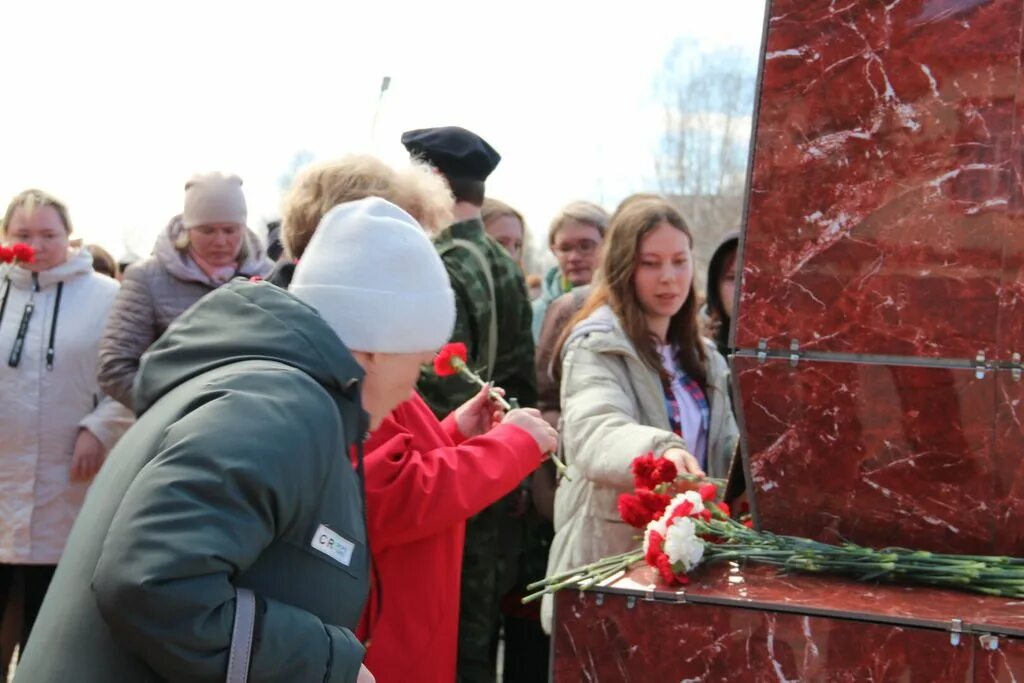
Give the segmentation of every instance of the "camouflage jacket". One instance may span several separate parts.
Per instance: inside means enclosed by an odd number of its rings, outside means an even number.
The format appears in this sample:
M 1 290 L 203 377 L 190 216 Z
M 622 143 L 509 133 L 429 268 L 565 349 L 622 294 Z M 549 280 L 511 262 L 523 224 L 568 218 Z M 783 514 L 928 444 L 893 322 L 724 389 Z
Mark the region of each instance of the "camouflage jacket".
M 534 365 L 534 344 L 531 331 L 532 314 L 522 272 L 501 246 L 486 234 L 481 220 L 473 219 L 454 224 L 435 237 L 435 244 L 447 269 L 455 295 L 457 311 L 456 322 L 451 341 L 466 343 L 469 367 L 486 379 L 490 376 L 495 385 L 504 389 L 507 397 L 517 399 L 522 407 L 534 407 L 537 395 Z M 473 396 L 480 389 L 459 377 L 438 377 L 431 368 L 425 367 L 417 388 L 437 416 L 443 417 Z M 457 247 L 446 252 L 455 238 L 475 243 L 488 261 L 493 279 L 496 310 L 492 311 L 487 276 L 481 270 L 480 261 L 468 249 Z M 490 315 L 497 314 L 498 343 L 494 371 L 486 369 L 490 331 Z

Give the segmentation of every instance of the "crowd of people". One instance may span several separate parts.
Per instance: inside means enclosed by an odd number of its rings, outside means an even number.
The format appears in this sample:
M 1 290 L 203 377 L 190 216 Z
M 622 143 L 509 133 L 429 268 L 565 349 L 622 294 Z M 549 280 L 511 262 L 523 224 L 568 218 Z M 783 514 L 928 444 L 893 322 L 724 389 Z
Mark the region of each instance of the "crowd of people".
M 522 265 L 527 223 L 515 207 L 486 196 L 486 181 L 502 158 L 482 137 L 457 126 L 409 131 L 401 137 L 411 162 L 397 169 L 371 156 L 353 155 L 304 168 L 284 197 L 281 222 L 267 245 L 250 229 L 242 179 L 222 172 L 196 175 L 185 184 L 182 213 L 171 218 L 148 256 L 123 270 L 104 250 L 75 242 L 68 208 L 49 193 L 31 189 L 12 198 L 0 227 L 4 245 L 28 244 L 35 257 L 7 265 L 0 286 L 0 347 L 10 358 L 0 369 L 0 562 L 1 670 L 17 649 L 17 682 L 178 680 L 486 683 L 548 680 L 551 603 L 522 605 L 528 583 L 637 545 L 633 530 L 618 517 L 617 495 L 632 489 L 632 458 L 651 451 L 695 476 L 732 477 L 739 433 L 733 416 L 727 361 L 739 235 L 728 234 L 710 260 L 706 296 L 697 293 L 691 228 L 669 200 L 654 194 L 633 194 L 611 212 L 590 201 L 572 201 L 552 219 L 546 240 L 556 261 L 532 301 Z M 465 344 L 467 364 L 486 385 L 436 370 L 432 359 L 448 343 Z M 557 451 L 568 466 L 561 478 L 547 456 Z

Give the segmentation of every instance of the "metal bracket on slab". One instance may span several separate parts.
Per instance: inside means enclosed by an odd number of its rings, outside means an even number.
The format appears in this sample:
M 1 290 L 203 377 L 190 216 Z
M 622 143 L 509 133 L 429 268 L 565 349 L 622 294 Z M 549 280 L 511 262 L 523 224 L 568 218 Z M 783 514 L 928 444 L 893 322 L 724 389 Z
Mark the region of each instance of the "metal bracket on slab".
M 976 356 L 975 361 L 975 375 L 977 379 L 984 379 L 986 368 L 986 356 L 984 351 L 979 351 Z
M 962 620 L 958 618 L 951 619 L 950 634 L 950 643 L 954 646 L 959 646 L 961 641 L 961 635 L 963 632 L 963 624 Z
M 1013 381 L 1020 382 L 1022 377 L 1022 370 L 1024 370 L 1024 366 L 1022 366 L 1022 361 L 1021 354 L 1018 352 L 1012 354 L 1012 367 L 1011 374 Z
M 644 595 L 644 600 L 650 602 L 660 602 L 674 604 L 686 603 L 686 591 L 682 590 L 671 592 L 657 592 L 653 586 L 647 589 Z
M 603 593 L 597 593 L 595 596 L 595 604 L 598 606 L 603 606 L 605 597 Z
M 631 595 L 627 597 L 626 605 L 627 603 L 627 609 L 632 609 L 635 607 L 637 600 L 636 596 Z
M 984 634 L 979 637 L 979 641 L 982 648 L 986 650 L 993 651 L 999 649 L 999 637 L 991 634 Z
M 758 343 L 757 350 L 757 359 L 759 364 L 763 364 L 766 360 L 767 356 L 767 339 L 760 339 Z
M 800 357 L 799 350 L 799 340 L 793 339 L 790 343 L 790 354 L 789 359 L 791 367 L 795 367 L 798 365 Z

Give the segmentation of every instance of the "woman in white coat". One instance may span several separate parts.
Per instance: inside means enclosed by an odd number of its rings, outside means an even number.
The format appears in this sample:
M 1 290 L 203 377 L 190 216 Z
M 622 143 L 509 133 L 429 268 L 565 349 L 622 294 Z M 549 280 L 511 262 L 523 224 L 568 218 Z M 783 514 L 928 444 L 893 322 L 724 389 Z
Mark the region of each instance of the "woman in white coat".
M 119 286 L 115 280 L 93 272 L 91 255 L 86 251 L 70 249 L 71 226 L 65 206 L 45 192 L 30 189 L 13 198 L 0 225 L 0 234 L 5 244 L 24 243 L 34 248 L 35 261 L 10 267 L 0 282 L 0 615 L 4 610 L 16 579 L 23 586 L 24 606 L 22 650 L 89 484 L 109 450 L 132 422 L 132 413 L 101 393 L 96 378 L 99 339 Z
M 555 498 L 554 515 L 555 536 L 549 557 L 548 576 L 638 547 L 635 530 L 622 521 L 617 508 L 618 495 L 633 489 L 632 459 L 649 452 L 672 460 L 680 472 L 726 478 L 738 439 L 728 391 L 728 366 L 713 344 L 699 335 L 691 235 L 681 215 L 665 199 L 639 198 L 620 208 L 610 222 L 596 284 L 585 306 L 570 325 L 561 345 L 562 448 L 570 476 L 560 482 Z M 551 596 L 545 596 L 541 618 L 547 631 L 551 628 Z

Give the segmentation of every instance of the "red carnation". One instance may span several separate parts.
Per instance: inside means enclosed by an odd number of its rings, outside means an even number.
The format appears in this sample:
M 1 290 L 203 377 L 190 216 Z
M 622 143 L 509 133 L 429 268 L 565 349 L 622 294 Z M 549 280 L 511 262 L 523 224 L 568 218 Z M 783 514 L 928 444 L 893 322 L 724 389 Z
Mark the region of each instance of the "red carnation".
M 652 519 L 648 510 L 637 496 L 630 494 L 621 494 L 618 499 L 618 510 L 621 517 L 625 522 L 631 526 L 638 528 L 645 528 Z
M 631 466 L 634 476 L 634 485 L 636 489 L 652 489 L 656 487 L 655 474 L 657 470 L 657 460 L 651 451 L 646 454 L 638 457 L 634 459 Z
M 667 554 L 661 552 L 661 555 L 657 557 L 655 566 L 665 584 L 672 585 L 680 580 L 678 578 L 673 570 Z
M 13 255 L 16 262 L 33 264 L 35 260 L 35 252 L 34 248 L 24 243 L 17 243 L 12 246 Z
M 754 528 L 754 524 L 752 520 L 753 519 L 748 519 L 743 522 L 744 526 L 748 528 L 752 529 Z
M 693 503 L 687 500 L 676 506 L 671 515 L 670 519 L 689 517 L 693 510 Z
M 700 514 L 700 518 L 707 522 L 712 521 L 712 514 L 709 509 L 705 508 Z
M 649 512 L 651 520 L 656 519 L 663 515 L 666 509 L 671 502 L 671 497 L 665 494 L 661 494 L 645 489 L 641 489 L 636 492 L 637 496 Z
M 717 503 L 716 505 L 719 511 L 727 518 L 731 517 L 731 510 L 727 503 Z
M 434 362 L 434 369 L 436 374 L 441 377 L 457 375 L 460 369 L 459 364 L 463 367 L 467 364 L 468 353 L 466 345 L 460 342 L 446 344 L 436 356 Z
M 618 501 L 618 509 L 621 517 L 629 525 L 639 529 L 644 529 L 652 521 L 660 517 L 672 500 L 669 496 L 644 489 L 640 489 L 634 494 L 620 494 Z
M 664 537 L 658 532 L 653 530 L 649 530 L 648 535 L 648 547 L 645 556 L 645 562 L 652 567 L 657 567 L 659 557 L 664 556 L 667 560 L 667 556 L 663 550 Z
M 0 262 L 5 263 L 9 263 L 13 262 L 14 258 L 14 253 L 13 249 L 6 247 L 0 246 Z
M 678 474 L 677 468 L 674 462 L 663 457 L 658 459 L 654 474 L 654 478 L 659 484 L 673 482 L 676 478 Z
M 714 484 L 709 482 L 701 485 L 698 487 L 698 491 L 703 501 L 713 501 L 717 494 L 717 488 Z

